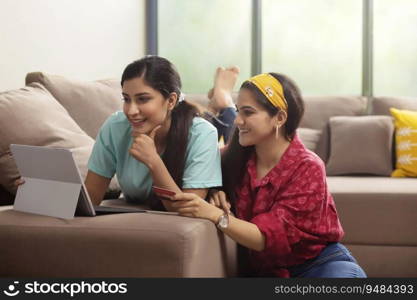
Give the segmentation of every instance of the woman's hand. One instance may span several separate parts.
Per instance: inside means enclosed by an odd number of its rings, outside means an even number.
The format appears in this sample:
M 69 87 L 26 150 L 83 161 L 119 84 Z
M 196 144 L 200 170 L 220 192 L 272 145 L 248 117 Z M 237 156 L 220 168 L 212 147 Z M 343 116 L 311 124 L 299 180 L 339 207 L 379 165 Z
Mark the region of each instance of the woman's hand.
M 171 205 L 180 215 L 190 217 L 207 219 L 211 221 L 216 224 L 219 218 L 224 212 L 223 210 L 207 202 L 203 199 L 196 195 L 191 193 L 178 193 L 171 198 L 175 200 Z
M 215 206 L 224 210 L 225 212 L 226 210 L 230 213 L 231 206 L 230 202 L 227 201 L 226 194 L 222 191 L 214 191 L 211 195 L 209 199 L 209 203 Z
M 133 142 L 129 152 L 134 158 L 148 166 L 156 159 L 159 158 L 159 155 L 156 148 L 154 140 L 155 139 L 155 135 L 157 131 L 162 125 L 157 125 L 149 134 L 149 135 L 138 133 L 133 129 L 132 134 L 133 138 Z

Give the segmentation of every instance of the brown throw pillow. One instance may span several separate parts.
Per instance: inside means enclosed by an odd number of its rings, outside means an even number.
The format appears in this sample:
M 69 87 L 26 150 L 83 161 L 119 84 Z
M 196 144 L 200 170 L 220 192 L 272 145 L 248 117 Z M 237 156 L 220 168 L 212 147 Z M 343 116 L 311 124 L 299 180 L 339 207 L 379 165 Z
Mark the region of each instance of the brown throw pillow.
M 392 142 L 394 130 L 394 126 L 392 118 L 388 116 L 365 116 L 345 117 L 340 116 L 330 118 L 330 156 L 326 167 L 328 175 L 363 174 L 369 174 L 386 176 L 390 176 L 392 169 Z
M 23 144 L 71 149 L 82 174 L 84 178 L 87 171 L 87 162 L 93 146 L 94 140 L 85 133 L 75 122 L 69 115 L 65 108 L 61 106 L 43 86 L 37 83 L 33 83 L 23 89 L 8 91 L 0 94 L 0 134 L 2 138 L 0 140 L 0 184 L 6 188 L 10 192 L 15 193 L 15 189 L 13 185 L 14 180 L 19 177 L 18 171 L 9 149 L 10 144 Z
M 321 131 L 316 129 L 306 128 L 297 128 L 297 133 L 299 137 L 307 149 L 308 149 L 314 152 L 316 151 L 318 141 L 319 141 L 321 135 Z
M 61 76 L 44 74 L 40 72 L 28 73 L 26 79 L 26 84 L 37 82 L 43 85 L 63 107 L 67 110 L 69 114 L 84 131 L 95 140 L 100 128 L 106 119 L 114 112 L 122 109 L 121 90 L 120 84 L 118 80 L 103 80 L 92 82 L 72 80 Z

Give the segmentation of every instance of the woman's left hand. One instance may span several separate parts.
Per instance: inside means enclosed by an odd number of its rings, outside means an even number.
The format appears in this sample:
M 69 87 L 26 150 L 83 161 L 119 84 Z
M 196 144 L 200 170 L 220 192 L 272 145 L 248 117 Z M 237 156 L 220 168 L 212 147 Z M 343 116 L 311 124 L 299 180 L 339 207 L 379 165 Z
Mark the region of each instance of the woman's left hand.
M 191 193 L 178 193 L 171 199 L 176 200 L 171 204 L 180 215 L 190 217 L 207 219 L 217 224 L 218 218 L 225 212 L 217 207 L 207 202 L 195 194 Z
M 159 157 L 155 144 L 154 140 L 156 132 L 162 125 L 158 125 L 148 135 L 134 132 L 135 130 L 132 131 L 133 141 L 131 148 L 130 147 L 129 152 L 134 158 L 148 166 L 149 166 L 154 159 Z

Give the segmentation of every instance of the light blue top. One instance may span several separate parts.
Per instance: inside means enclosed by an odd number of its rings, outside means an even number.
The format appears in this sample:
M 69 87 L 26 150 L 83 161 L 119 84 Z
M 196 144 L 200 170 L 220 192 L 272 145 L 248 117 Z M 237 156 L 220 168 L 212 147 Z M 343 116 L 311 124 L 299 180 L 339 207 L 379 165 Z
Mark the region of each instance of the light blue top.
M 131 134 L 132 128 L 124 113 L 120 111 L 111 115 L 102 126 L 98 135 L 91 155 L 89 159 L 88 166 L 89 170 L 97 174 L 107 178 L 111 178 L 116 174 L 122 191 L 127 201 L 142 202 L 149 197 L 152 185 L 152 178 L 146 165 L 136 159 L 128 153 L 133 141 Z M 190 188 L 208 188 L 222 185 L 220 154 L 218 143 L 217 131 L 215 127 L 207 121 L 199 117 L 195 117 L 190 128 L 186 156 L 185 168 L 183 176 L 183 189 Z

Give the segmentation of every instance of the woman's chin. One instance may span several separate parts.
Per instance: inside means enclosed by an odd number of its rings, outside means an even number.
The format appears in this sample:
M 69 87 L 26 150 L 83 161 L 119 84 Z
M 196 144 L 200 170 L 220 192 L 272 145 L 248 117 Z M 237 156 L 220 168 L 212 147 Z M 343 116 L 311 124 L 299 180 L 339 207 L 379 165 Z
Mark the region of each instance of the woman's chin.
M 141 125 L 139 126 L 132 124 L 131 125 L 132 130 L 133 130 L 137 133 L 144 134 L 146 134 L 151 130 L 147 127 L 149 126 L 145 126 Z
M 252 146 L 253 144 L 250 140 L 244 137 L 239 137 L 239 144 L 243 147 Z

